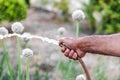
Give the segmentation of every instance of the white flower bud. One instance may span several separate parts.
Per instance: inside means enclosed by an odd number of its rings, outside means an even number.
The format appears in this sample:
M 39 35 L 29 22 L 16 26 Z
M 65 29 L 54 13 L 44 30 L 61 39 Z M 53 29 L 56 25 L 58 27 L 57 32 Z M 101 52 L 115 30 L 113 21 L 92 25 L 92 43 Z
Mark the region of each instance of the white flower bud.
M 24 29 L 24 27 L 20 22 L 16 22 L 12 24 L 12 31 L 15 33 L 22 33 Z
M 72 19 L 75 21 L 80 21 L 84 19 L 85 19 L 85 15 L 83 11 L 81 10 L 77 10 L 73 12 L 72 15 Z
M 60 35 L 63 35 L 66 31 L 67 30 L 63 27 L 59 27 L 61 28 L 57 28 L 59 29 L 57 30 Z
M 24 33 L 23 32 L 22 37 L 21 39 L 25 42 L 27 42 L 31 39 L 29 37 L 31 36 L 30 33 Z
M 81 74 L 82 75 L 78 75 L 76 78 L 76 80 L 86 80 L 86 77 L 85 76 Z
M 4 27 L 0 27 L 0 35 L 2 35 L 3 36 L 8 34 L 8 30 Z
M 27 48 L 23 50 L 22 51 L 22 56 L 28 58 L 32 56 L 33 56 L 33 51 L 31 49 Z

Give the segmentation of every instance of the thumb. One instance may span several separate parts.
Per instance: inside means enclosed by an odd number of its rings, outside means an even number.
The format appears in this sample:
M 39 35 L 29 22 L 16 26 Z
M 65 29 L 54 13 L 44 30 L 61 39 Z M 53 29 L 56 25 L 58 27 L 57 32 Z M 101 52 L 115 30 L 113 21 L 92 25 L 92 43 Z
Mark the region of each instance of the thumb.
M 63 44 L 65 40 L 65 38 L 61 38 L 59 41 L 59 45 Z

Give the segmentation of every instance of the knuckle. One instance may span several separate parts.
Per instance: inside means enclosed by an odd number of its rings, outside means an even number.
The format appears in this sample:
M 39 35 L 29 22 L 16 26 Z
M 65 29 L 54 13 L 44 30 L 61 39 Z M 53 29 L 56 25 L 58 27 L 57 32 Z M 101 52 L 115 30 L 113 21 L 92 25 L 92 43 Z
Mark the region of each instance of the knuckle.
M 63 47 L 61 49 L 62 52 L 65 52 L 66 49 Z
M 72 57 L 74 53 L 72 50 L 69 54 L 70 57 Z

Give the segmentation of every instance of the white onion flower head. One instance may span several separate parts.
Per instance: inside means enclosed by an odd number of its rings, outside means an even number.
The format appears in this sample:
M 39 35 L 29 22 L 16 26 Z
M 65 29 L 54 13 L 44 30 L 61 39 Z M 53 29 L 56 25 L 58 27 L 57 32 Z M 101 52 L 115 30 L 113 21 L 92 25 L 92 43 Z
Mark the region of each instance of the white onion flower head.
M 75 21 L 80 21 L 84 19 L 85 19 L 85 15 L 83 11 L 81 10 L 75 10 L 72 14 L 72 19 Z
M 23 32 L 24 28 L 24 27 L 20 22 L 16 22 L 12 24 L 12 30 L 14 33 L 18 33 L 18 34 Z
M 22 38 L 21 38 L 24 42 L 28 42 L 30 39 L 31 34 L 26 32 L 22 34 Z
M 63 35 L 66 31 L 67 30 L 63 27 L 59 27 L 61 28 L 57 28 L 59 29 L 57 30 L 60 35 Z
M 86 80 L 86 78 L 82 73 L 80 76 L 79 74 L 76 78 L 76 80 Z
M 0 35 L 2 35 L 3 36 L 8 34 L 8 30 L 4 27 L 0 27 Z
M 25 49 L 23 49 L 22 52 L 22 56 L 28 58 L 32 56 L 33 56 L 33 51 L 31 49 L 27 48 Z

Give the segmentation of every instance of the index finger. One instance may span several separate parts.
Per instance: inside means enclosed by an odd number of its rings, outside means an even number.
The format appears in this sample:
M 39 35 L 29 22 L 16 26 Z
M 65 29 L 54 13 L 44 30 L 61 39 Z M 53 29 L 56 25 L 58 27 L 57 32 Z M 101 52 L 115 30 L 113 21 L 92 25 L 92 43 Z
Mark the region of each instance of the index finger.
M 63 38 L 59 40 L 59 46 L 64 43 L 63 40 L 64 42 L 64 38 Z

